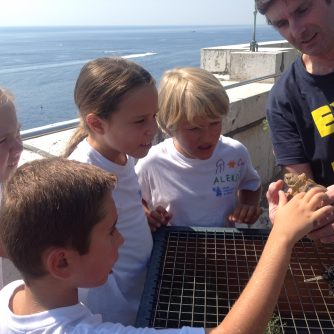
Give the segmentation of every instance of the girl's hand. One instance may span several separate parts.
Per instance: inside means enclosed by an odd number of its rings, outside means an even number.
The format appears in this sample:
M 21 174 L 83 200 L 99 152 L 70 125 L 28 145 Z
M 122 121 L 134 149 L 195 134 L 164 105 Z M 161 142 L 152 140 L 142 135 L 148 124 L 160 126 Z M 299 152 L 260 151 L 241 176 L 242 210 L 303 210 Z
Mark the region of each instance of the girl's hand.
M 157 229 L 163 225 L 167 225 L 170 220 L 171 220 L 172 216 L 165 208 L 160 205 L 155 208 L 155 209 L 151 210 L 146 200 L 142 199 L 143 208 L 148 221 L 148 223 L 152 232 L 156 231 Z
M 228 218 L 230 222 L 236 223 L 237 222 L 247 224 L 252 224 L 256 222 L 262 212 L 262 209 L 258 206 L 254 206 L 242 204 L 240 204 Z
M 161 206 L 157 206 L 154 210 L 148 211 L 146 213 L 147 218 L 151 231 L 153 232 L 155 231 L 163 225 L 167 225 L 170 220 L 171 220 L 172 216 L 166 209 Z
M 278 191 L 279 199 L 278 206 L 276 211 L 274 220 L 273 231 L 288 238 L 291 242 L 295 243 L 313 230 L 321 228 L 333 221 L 334 209 L 329 203 L 329 198 L 323 188 L 319 187 L 315 187 L 307 192 L 303 192 L 296 195 L 289 201 L 287 200 L 286 196 L 282 190 Z

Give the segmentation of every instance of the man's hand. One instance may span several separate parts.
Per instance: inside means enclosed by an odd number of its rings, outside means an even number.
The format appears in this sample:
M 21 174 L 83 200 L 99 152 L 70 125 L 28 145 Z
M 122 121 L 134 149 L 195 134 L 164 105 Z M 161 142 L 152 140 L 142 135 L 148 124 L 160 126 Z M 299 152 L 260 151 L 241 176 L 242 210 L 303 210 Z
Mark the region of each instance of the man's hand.
M 283 189 L 285 183 L 281 180 L 277 180 L 279 181 L 274 182 L 269 185 L 268 190 L 266 194 L 266 197 L 268 201 L 269 209 L 269 216 L 271 223 L 274 223 L 274 220 L 276 212 L 278 208 L 279 198 L 279 191 Z
M 313 240 L 319 240 L 323 243 L 330 243 L 334 242 L 334 217 L 333 215 L 332 222 L 319 229 L 316 230 L 308 234 L 308 237 Z M 329 199 L 329 203 L 334 204 L 334 185 L 330 185 L 332 186 L 327 187 L 327 191 L 326 193 Z

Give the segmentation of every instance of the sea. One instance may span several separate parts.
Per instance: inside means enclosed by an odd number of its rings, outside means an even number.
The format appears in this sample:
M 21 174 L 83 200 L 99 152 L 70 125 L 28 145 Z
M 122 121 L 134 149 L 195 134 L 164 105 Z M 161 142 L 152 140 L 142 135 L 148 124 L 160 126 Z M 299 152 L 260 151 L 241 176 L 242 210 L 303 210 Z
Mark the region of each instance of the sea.
M 164 71 L 175 67 L 186 66 L 200 66 L 200 48 L 243 43 L 249 43 L 253 38 L 253 25 L 231 25 L 229 26 L 145 26 L 71 27 L 0 27 L 0 87 L 5 87 L 11 91 L 14 96 L 19 120 L 23 130 L 29 129 L 72 119 L 78 116 L 77 110 L 73 100 L 74 85 L 82 66 L 88 61 L 95 58 L 107 56 L 122 56 L 138 63 L 148 70 L 154 77 L 158 84 Z M 280 36 L 271 26 L 261 25 L 256 28 L 256 41 L 282 40 Z

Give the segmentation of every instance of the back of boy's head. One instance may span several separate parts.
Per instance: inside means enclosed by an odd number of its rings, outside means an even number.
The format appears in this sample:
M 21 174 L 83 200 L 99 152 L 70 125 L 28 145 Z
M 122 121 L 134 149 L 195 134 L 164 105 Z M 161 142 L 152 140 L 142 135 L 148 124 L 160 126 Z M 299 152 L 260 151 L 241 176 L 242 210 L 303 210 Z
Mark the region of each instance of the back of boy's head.
M 43 276 L 46 273 L 41 260 L 43 252 L 52 247 L 64 247 L 76 250 L 81 254 L 88 253 L 91 229 L 105 216 L 103 205 L 107 196 L 111 196 L 111 191 L 115 185 L 116 179 L 112 174 L 106 172 L 95 166 L 61 158 L 48 158 L 27 163 L 18 168 L 13 177 L 5 184 L 0 214 L 0 236 L 7 253 L 26 281 Z
M 5 109 L 10 110 L 14 112 L 16 111 L 14 103 L 14 97 L 7 89 L 3 88 L 0 87 L 0 111 Z
M 196 125 L 196 120 L 203 119 L 214 119 L 221 118 L 228 112 L 229 106 L 229 99 L 223 87 L 218 79 L 212 74 L 204 69 L 188 67 L 190 68 L 178 68 L 171 70 L 165 72 L 160 84 L 159 93 L 159 111 L 157 115 L 157 120 L 160 127 L 165 133 L 171 134 L 171 131 L 176 130 L 181 121 L 186 121 L 192 124 Z
M 85 123 L 85 117 L 89 114 L 94 113 L 102 119 L 109 119 L 114 112 L 118 110 L 119 105 L 123 100 L 126 95 L 136 89 L 146 85 L 155 85 L 155 81 L 151 74 L 138 64 L 120 57 L 103 57 L 90 61 L 84 65 L 80 73 L 75 86 L 74 99 L 80 114 L 80 126 L 70 142 L 65 152 L 64 156 L 66 157 L 70 155 L 80 141 L 87 136 L 89 130 Z

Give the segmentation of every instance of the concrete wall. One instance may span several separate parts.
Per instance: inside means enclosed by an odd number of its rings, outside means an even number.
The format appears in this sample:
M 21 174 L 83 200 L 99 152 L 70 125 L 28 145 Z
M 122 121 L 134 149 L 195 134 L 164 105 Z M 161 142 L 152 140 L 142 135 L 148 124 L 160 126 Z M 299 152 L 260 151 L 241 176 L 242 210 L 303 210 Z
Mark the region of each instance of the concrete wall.
M 273 74 L 280 74 L 291 64 L 296 57 L 298 53 L 295 48 L 291 48 L 287 42 L 283 40 L 284 41 L 266 42 L 260 42 L 258 52 L 249 52 L 249 44 L 245 44 L 222 46 L 203 48 L 201 51 L 201 67 L 213 73 L 227 75 L 229 76 L 229 80 L 237 80 L 237 81 L 253 79 L 261 76 Z
M 261 52 L 254 52 L 246 51 L 232 52 L 230 55 L 230 65 L 229 70 L 230 80 L 237 81 L 243 81 L 270 75 L 275 74 L 280 74 L 288 67 L 289 67 L 296 57 L 296 51 L 293 49 L 287 49 L 285 48 L 281 49 L 271 48 Z M 268 78 L 262 82 L 275 82 L 278 78 Z
M 254 166 L 258 172 L 264 185 L 270 182 L 274 176 L 278 173 L 279 169 L 276 165 L 274 156 L 272 152 L 272 146 L 268 130 L 265 123 L 265 109 L 266 99 L 273 84 L 251 84 L 240 88 L 235 88 L 227 91 L 231 102 L 230 106 L 230 110 L 228 114 L 223 120 L 223 126 L 222 133 L 240 141 L 246 146 L 250 154 Z

